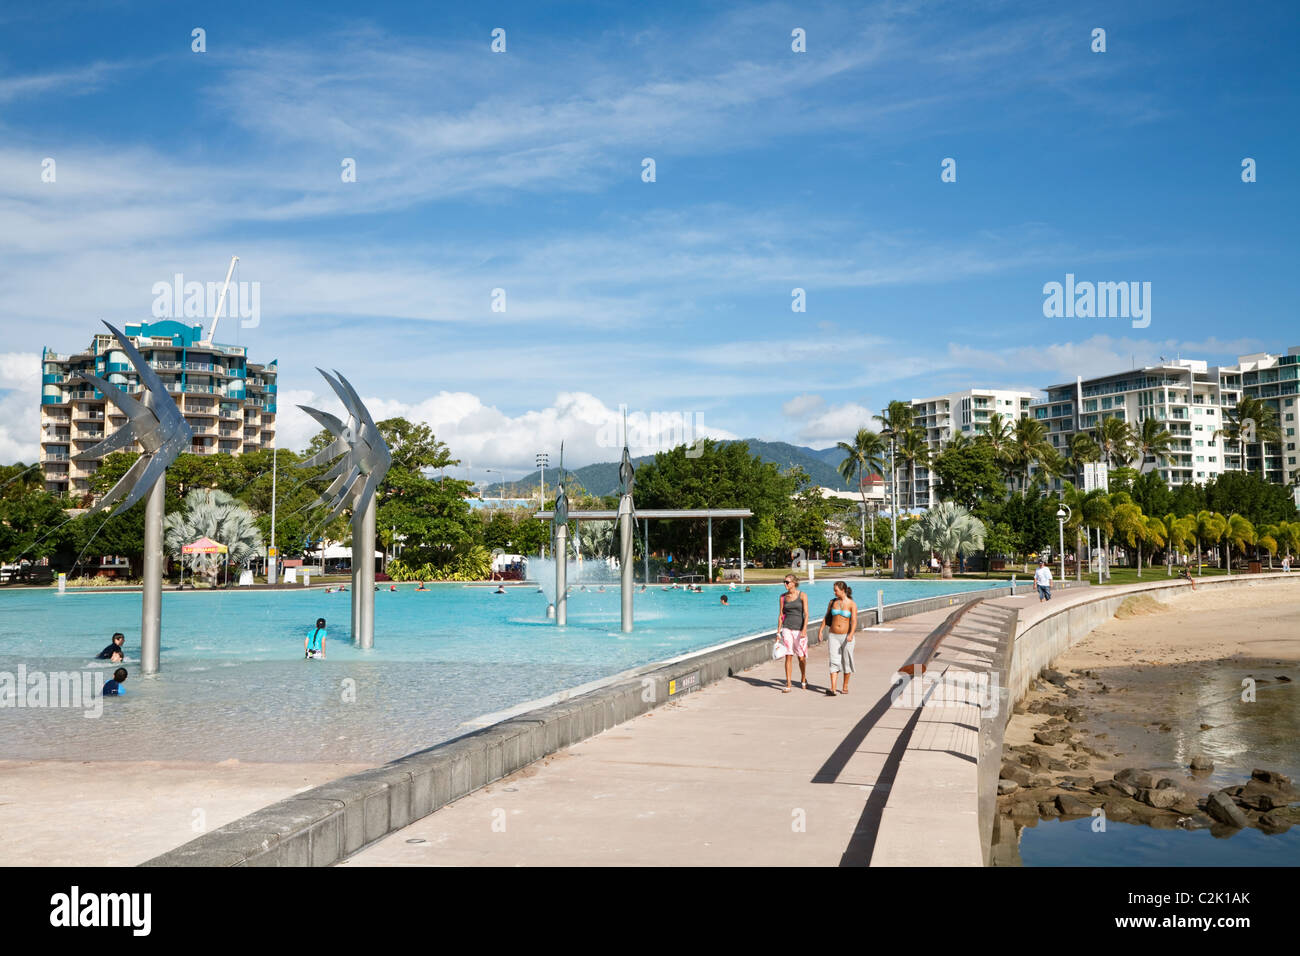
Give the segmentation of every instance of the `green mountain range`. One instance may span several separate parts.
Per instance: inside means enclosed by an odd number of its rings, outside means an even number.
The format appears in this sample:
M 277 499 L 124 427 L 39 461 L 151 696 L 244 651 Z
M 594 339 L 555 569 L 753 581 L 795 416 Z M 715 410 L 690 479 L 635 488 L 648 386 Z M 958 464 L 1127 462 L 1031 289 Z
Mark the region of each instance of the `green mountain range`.
M 767 442 L 753 438 L 743 440 L 753 454 L 784 469 L 797 466 L 803 469 L 817 486 L 841 489 L 848 487 L 835 468 L 845 455 L 836 447 L 817 449 L 780 442 Z M 574 484 L 579 485 L 592 495 L 613 495 L 618 493 L 618 461 L 589 464 L 569 471 L 571 495 L 575 490 Z M 485 487 L 484 497 L 525 497 L 536 494 L 541 476 L 539 471 L 535 471 L 516 481 L 494 483 Z M 548 493 L 553 492 L 556 478 L 554 469 L 550 469 L 546 476 Z M 653 455 L 632 458 L 634 466 L 653 459 Z

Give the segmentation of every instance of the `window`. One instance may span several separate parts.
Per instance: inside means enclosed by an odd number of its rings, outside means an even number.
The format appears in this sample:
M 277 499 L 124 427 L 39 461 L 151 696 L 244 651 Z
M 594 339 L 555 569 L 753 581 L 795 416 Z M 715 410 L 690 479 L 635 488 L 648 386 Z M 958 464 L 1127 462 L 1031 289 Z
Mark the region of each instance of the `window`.
M 1205 443 L 1204 442 L 1203 440 L 1196 440 L 1194 444 L 1198 447 L 1203 447 Z
M 1196 456 L 1196 461 L 1200 463 L 1202 463 L 1206 460 L 1204 456 Z

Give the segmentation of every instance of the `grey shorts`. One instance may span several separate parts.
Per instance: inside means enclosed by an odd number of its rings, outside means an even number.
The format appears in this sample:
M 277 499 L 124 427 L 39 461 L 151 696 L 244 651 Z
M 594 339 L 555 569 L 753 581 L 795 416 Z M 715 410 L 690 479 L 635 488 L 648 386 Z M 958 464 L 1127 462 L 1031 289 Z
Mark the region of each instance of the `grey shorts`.
M 853 654 L 854 642 L 848 640 L 851 634 L 838 634 L 830 633 L 829 638 L 829 664 L 831 672 L 850 674 L 854 672 L 854 658 Z

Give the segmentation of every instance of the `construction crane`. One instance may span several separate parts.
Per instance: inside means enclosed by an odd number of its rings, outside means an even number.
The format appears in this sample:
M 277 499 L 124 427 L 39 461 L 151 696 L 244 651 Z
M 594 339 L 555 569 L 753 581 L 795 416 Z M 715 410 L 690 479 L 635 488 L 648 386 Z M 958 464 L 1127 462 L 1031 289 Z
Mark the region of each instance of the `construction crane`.
M 215 341 L 215 333 L 226 299 L 231 278 L 239 258 L 237 255 L 232 257 L 228 271 L 218 302 L 209 332 L 207 336 L 206 341 L 210 343 Z

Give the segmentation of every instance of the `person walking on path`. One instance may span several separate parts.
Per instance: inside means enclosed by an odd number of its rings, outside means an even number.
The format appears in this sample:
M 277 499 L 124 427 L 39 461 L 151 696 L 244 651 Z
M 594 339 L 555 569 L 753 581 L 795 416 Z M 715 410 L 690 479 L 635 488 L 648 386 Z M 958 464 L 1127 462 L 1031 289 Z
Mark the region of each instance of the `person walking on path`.
M 836 696 L 836 675 L 843 672 L 843 694 L 848 694 L 849 676 L 854 672 L 853 644 L 858 624 L 857 604 L 852 600 L 851 588 L 844 581 L 835 581 L 834 586 L 835 596 L 829 603 L 817 636 L 819 644 L 822 640 L 822 632 L 828 625 L 830 630 L 829 645 L 830 687 L 827 696 Z
M 792 656 L 798 656 L 802 688 L 807 689 L 806 669 L 808 609 L 807 595 L 799 590 L 797 577 L 789 573 L 784 579 L 786 591 L 779 597 L 778 638 L 784 646 L 785 658 L 786 684 L 782 693 L 791 693 Z
M 1046 562 L 1040 560 L 1038 568 L 1034 576 L 1034 580 L 1038 593 L 1040 602 L 1051 600 L 1051 587 L 1053 579 L 1051 571 Z

